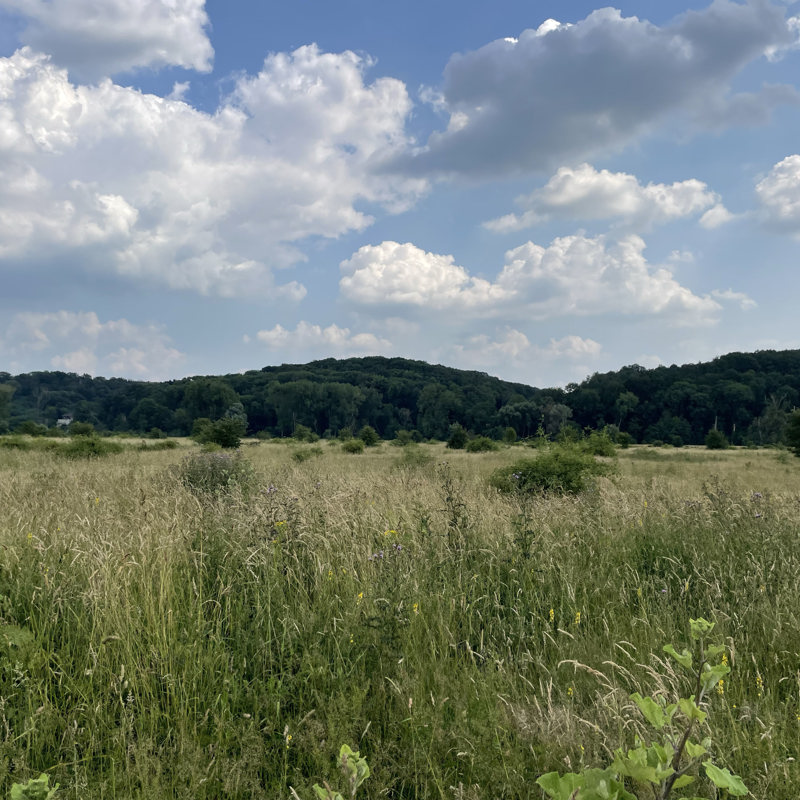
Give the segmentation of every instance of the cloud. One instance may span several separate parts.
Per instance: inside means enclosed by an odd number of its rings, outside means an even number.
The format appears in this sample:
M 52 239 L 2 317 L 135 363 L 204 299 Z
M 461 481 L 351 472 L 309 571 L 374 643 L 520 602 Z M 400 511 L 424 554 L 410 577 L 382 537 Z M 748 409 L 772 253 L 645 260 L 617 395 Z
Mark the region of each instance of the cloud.
M 340 265 L 344 274 L 340 281 L 341 295 L 358 305 L 378 307 L 397 306 L 450 312 L 451 317 L 467 311 L 478 315 L 544 319 L 573 315 L 584 316 L 609 314 L 662 315 L 675 324 L 708 324 L 716 320 L 722 306 L 709 296 L 699 296 L 677 282 L 668 267 L 650 265 L 644 256 L 645 242 L 638 236 L 626 235 L 616 239 L 575 235 L 554 239 L 547 248 L 530 242 L 507 252 L 504 266 L 493 282 L 470 276 L 466 269 L 455 264 L 452 256 L 429 253 L 413 245 L 389 242 L 363 247 Z
M 622 148 L 676 113 L 692 119 L 693 124 L 706 127 L 759 122 L 778 104 L 798 103 L 800 96 L 793 87 L 768 87 L 756 94 L 731 95 L 730 81 L 746 65 L 764 55 L 776 56 L 797 43 L 797 28 L 785 18 L 785 9 L 764 0 L 752 0 L 743 4 L 717 0 L 704 10 L 687 12 L 661 27 L 611 8 L 598 9 L 573 25 L 549 20 L 537 29 L 524 30 L 518 38 L 498 39 L 477 50 L 453 56 L 446 67 L 438 104 L 449 112 L 448 129 L 431 135 L 426 146 L 397 160 L 396 168 L 419 174 L 465 175 L 479 177 L 552 169 L 560 165 Z
M 760 215 L 765 226 L 777 231 L 800 235 L 800 155 L 795 154 L 787 157 L 773 166 L 768 175 L 757 184 L 756 192 L 760 207 Z
M 567 315 L 636 314 L 662 314 L 676 324 L 707 324 L 715 321 L 721 309 L 718 303 L 708 296 L 699 296 L 677 282 L 670 270 L 663 266 L 651 266 L 644 257 L 645 243 L 638 235 L 627 235 L 613 241 L 605 236 L 590 237 L 574 235 L 555 239 L 547 248 L 529 242 L 506 253 L 505 265 L 497 280 L 500 286 L 525 298 L 528 309 L 538 318 Z
M 602 352 L 602 345 L 594 340 L 570 334 L 559 339 L 552 338 L 544 345 L 535 344 L 521 331 L 510 327 L 496 332 L 496 337 L 483 334 L 470 337 L 463 343 L 444 348 L 439 355 L 448 361 L 467 369 L 490 370 L 516 376 L 519 380 L 530 382 L 534 373 L 538 386 L 551 375 L 583 377 Z
M 95 312 L 74 312 L 63 310 L 56 312 L 20 312 L 13 317 L 0 341 L 0 352 L 13 370 L 18 372 L 33 369 L 45 359 L 49 359 L 50 366 L 56 369 L 83 374 L 100 374 L 137 379 L 155 380 L 174 376 L 175 371 L 184 360 L 184 354 L 172 346 L 172 342 L 161 326 L 155 324 L 137 325 L 123 318 L 102 322 Z
M 69 69 L 71 75 L 78 80 L 92 82 L 107 76 L 140 68 L 155 68 L 175 66 L 206 72 L 212 69 L 213 49 L 207 35 L 209 21 L 205 9 L 205 0 L 96 0 L 0 0 L 0 7 L 21 15 L 26 23 L 19 37 L 23 44 L 51 55 L 56 63 Z
M 392 343 L 371 333 L 362 333 L 352 334 L 350 330 L 333 324 L 325 328 L 300 320 L 294 331 L 288 330 L 278 324 L 271 329 L 258 331 L 256 339 L 273 350 L 296 352 L 303 352 L 319 350 L 340 354 L 345 353 L 352 355 L 367 355 L 390 352 Z
M 738 303 L 741 310 L 749 310 L 758 306 L 758 304 L 746 294 L 741 292 L 736 292 L 731 289 L 725 290 L 714 290 L 711 292 L 712 296 L 720 300 Z
M 553 218 L 591 220 L 617 219 L 621 223 L 641 229 L 697 214 L 713 207 L 716 211 L 712 220 L 721 225 L 726 211 L 719 201 L 719 197 L 701 181 L 692 179 L 670 184 L 654 183 L 642 185 L 634 175 L 606 170 L 599 171 L 589 164 L 585 163 L 575 167 L 563 166 L 551 177 L 545 186 L 524 197 L 518 198 L 517 203 L 525 210 L 520 214 L 509 214 L 485 223 L 485 228 L 502 233 L 519 230 L 541 224 Z M 712 213 L 708 210 L 704 219 Z
M 486 307 L 511 296 L 505 290 L 483 279 L 470 277 L 465 269 L 455 264 L 452 256 L 427 252 L 410 243 L 401 244 L 393 241 L 385 241 L 376 246 L 368 245 L 361 248 L 349 259 L 340 264 L 344 276 L 340 280 L 342 295 L 357 303 L 371 305 L 404 305 L 440 309 L 457 307 L 466 308 Z
M 257 76 L 242 76 L 214 114 L 201 112 L 182 101 L 145 94 L 104 81 L 92 87 L 73 84 L 47 57 L 25 48 L 0 62 L 0 261 L 35 270 L 50 267 L 111 271 L 130 279 L 223 296 L 302 297 L 306 290 L 296 282 L 277 284 L 272 271 L 304 259 L 300 244 L 308 237 L 334 237 L 368 227 L 373 219 L 355 206 L 370 201 L 395 212 L 409 206 L 425 189 L 424 181 L 375 175 L 374 165 L 408 144 L 403 130 L 411 105 L 403 83 L 386 77 L 366 85 L 363 75 L 370 63 L 351 53 L 327 54 L 310 45 L 289 54 L 270 54 Z

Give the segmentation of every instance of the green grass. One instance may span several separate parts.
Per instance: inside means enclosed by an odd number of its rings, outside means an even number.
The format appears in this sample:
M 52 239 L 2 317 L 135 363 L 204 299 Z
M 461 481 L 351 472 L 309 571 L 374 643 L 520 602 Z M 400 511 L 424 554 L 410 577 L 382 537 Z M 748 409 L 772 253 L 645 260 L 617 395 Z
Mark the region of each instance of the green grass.
M 755 798 L 794 800 L 800 795 L 800 626 L 799 461 L 768 451 L 663 450 L 658 460 L 640 459 L 641 447 L 619 453 L 619 470 L 576 497 L 507 496 L 490 487 L 487 476 L 520 457 L 520 448 L 474 455 L 423 444 L 411 459 L 385 444 L 353 457 L 321 442 L 322 455 L 299 463 L 291 447 L 243 447 L 255 470 L 255 486 L 200 499 L 181 484 L 176 467 L 189 451 L 130 450 L 100 459 L 64 461 L 43 450 L 0 449 L 0 797 L 6 797 L 12 783 L 47 772 L 62 798 L 288 798 L 290 787 L 310 799 L 312 783 L 336 777 L 334 758 L 345 741 L 367 757 L 372 773 L 359 795 L 368 798 L 539 798 L 534 779 L 546 771 L 606 765 L 611 750 L 636 736 L 628 694 L 672 693 L 681 683 L 660 652 L 664 642 L 684 642 L 690 616 L 713 618 L 731 648 L 732 676 L 709 702 L 715 761 L 742 776 Z

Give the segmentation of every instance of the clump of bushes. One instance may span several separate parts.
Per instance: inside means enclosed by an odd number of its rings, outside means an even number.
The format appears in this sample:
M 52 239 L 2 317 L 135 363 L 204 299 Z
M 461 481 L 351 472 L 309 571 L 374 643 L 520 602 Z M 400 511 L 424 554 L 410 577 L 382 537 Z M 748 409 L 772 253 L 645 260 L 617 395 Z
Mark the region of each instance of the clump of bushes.
M 255 476 L 254 469 L 248 460 L 238 451 L 232 453 L 220 451 L 193 453 L 173 468 L 174 473 L 180 483 L 195 494 L 199 496 L 217 495 L 237 489 L 246 491 L 252 486 Z
M 60 456 L 68 459 L 95 458 L 102 457 L 123 452 L 124 446 L 117 442 L 102 438 L 96 435 L 78 435 L 63 445 L 56 445 L 54 452 Z
M 311 447 L 303 448 L 293 451 L 292 458 L 299 463 L 302 463 L 313 458 L 318 457 L 323 455 L 323 451 L 321 447 L 317 446 L 313 446 Z
M 446 446 L 450 449 L 464 449 L 466 446 L 469 438 L 467 431 L 458 422 L 450 426 L 449 437 Z
M 394 466 L 398 468 L 407 468 L 411 469 L 425 466 L 431 463 L 434 459 L 433 455 L 427 451 L 422 449 L 416 442 L 405 446 L 400 455 L 394 462 Z
M 191 438 L 201 444 L 215 444 L 227 449 L 234 449 L 240 447 L 241 439 L 246 434 L 247 424 L 240 418 L 231 416 L 212 421 L 206 417 L 195 420 L 192 431 Z
M 373 427 L 366 425 L 358 431 L 358 438 L 364 442 L 365 446 L 370 447 L 378 445 L 380 441 L 380 437 Z
M 150 444 L 142 440 L 137 447 L 138 450 L 145 451 L 158 451 L 175 449 L 180 445 L 173 439 L 162 439 Z
M 495 451 L 499 449 L 498 443 L 485 436 L 477 436 L 467 442 L 465 448 L 467 452 L 474 453 Z
M 354 454 L 360 454 L 364 452 L 365 444 L 361 439 L 348 439 L 342 443 L 341 448 L 345 453 Z
M 555 446 L 541 452 L 537 457 L 522 459 L 509 466 L 496 469 L 490 477 L 490 484 L 502 492 L 530 493 L 534 492 L 579 493 L 588 487 L 593 477 L 610 473 L 611 469 L 609 464 L 597 461 L 592 455 L 574 446 Z
M 614 457 L 616 454 L 616 447 L 610 436 L 605 432 L 592 431 L 581 443 L 581 449 L 587 453 L 593 455 L 607 457 Z
M 726 449 L 730 446 L 724 433 L 716 429 L 712 429 L 707 433 L 705 440 L 705 445 L 707 449 Z

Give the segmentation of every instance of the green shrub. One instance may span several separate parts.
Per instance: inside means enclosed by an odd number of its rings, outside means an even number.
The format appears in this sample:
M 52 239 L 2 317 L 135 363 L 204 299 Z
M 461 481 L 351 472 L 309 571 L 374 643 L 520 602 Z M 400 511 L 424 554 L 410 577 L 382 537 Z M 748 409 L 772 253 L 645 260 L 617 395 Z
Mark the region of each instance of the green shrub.
M 311 446 L 313 447 L 304 448 L 293 451 L 292 458 L 299 463 L 302 463 L 313 458 L 318 457 L 323 455 L 323 451 L 321 447 L 317 446 Z
M 313 443 L 319 440 L 319 436 L 307 426 L 298 423 L 295 428 L 293 435 L 294 439 L 299 442 Z
M 712 429 L 708 433 L 705 439 L 705 445 L 707 449 L 726 449 L 730 446 L 724 433 L 716 429 Z
M 350 439 L 343 442 L 341 446 L 343 451 L 346 453 L 355 454 L 359 454 L 364 452 L 365 446 L 364 442 L 360 439 Z
M 136 448 L 141 451 L 159 451 L 176 449 L 180 445 L 173 439 L 163 439 L 150 444 L 144 441 L 142 441 Z
M 32 443 L 27 439 L 23 438 L 20 436 L 5 436 L 0 439 L 0 449 L 17 450 L 26 451 L 31 449 Z
M 63 445 L 55 445 L 54 452 L 61 457 L 69 459 L 93 458 L 122 453 L 125 448 L 120 443 L 101 438 L 95 435 L 90 436 L 80 435 L 73 438 L 67 443 Z
M 608 434 L 604 432 L 592 431 L 587 438 L 581 442 L 581 449 L 592 455 L 608 457 L 612 457 L 616 455 L 616 447 Z
M 450 428 L 449 437 L 446 446 L 450 449 L 464 449 L 468 440 L 468 435 L 466 430 L 459 423 L 455 423 Z
M 391 441 L 391 445 L 399 447 L 404 447 L 412 443 L 413 439 L 410 431 L 403 429 L 396 431 L 395 439 Z
M 616 437 L 616 442 L 619 447 L 623 449 L 627 449 L 634 441 L 633 437 L 629 433 L 625 432 L 619 432 Z
M 401 455 L 394 461 L 394 466 L 398 468 L 416 468 L 425 466 L 431 463 L 434 459 L 433 455 L 426 450 L 424 450 L 418 445 L 413 443 L 403 448 Z
M 516 442 L 518 437 L 515 428 L 508 426 L 510 427 L 505 428 L 503 435 L 503 442 L 508 445 L 512 445 Z
M 95 435 L 95 431 L 94 427 L 91 423 L 75 421 L 69 425 L 69 432 L 70 436 L 91 436 Z
M 370 447 L 375 446 L 380 442 L 380 438 L 375 429 L 368 425 L 364 425 L 360 430 L 357 437 L 364 442 L 365 446 Z
M 466 442 L 466 451 L 471 453 L 495 451 L 499 449 L 498 443 L 485 436 L 478 436 Z
M 215 495 L 231 491 L 237 488 L 245 491 L 251 487 L 254 480 L 254 471 L 252 466 L 239 451 L 231 452 L 199 452 L 188 456 L 179 464 L 173 468 L 173 473 L 181 484 L 198 496 Z
M 48 432 L 47 427 L 30 420 L 25 420 L 16 426 L 15 433 L 36 437 L 46 436 Z
M 575 447 L 555 446 L 541 452 L 536 458 L 519 460 L 512 465 L 495 470 L 490 477 L 491 485 L 503 492 L 517 492 L 521 493 L 538 492 L 578 493 L 588 487 L 591 477 L 610 473 L 610 466 L 597 461 L 593 456 Z

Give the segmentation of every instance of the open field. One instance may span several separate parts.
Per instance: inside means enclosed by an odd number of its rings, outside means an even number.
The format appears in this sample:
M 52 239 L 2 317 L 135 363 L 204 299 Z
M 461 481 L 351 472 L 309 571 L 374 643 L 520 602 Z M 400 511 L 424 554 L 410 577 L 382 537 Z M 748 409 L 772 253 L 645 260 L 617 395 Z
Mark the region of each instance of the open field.
M 306 800 L 314 782 L 337 779 L 333 760 L 343 742 L 365 754 L 372 770 L 360 797 L 541 798 L 534 781 L 543 772 L 609 763 L 610 752 L 643 731 L 628 695 L 686 691 L 660 650 L 666 642 L 685 643 L 689 617 L 715 618 L 734 671 L 708 702 L 715 760 L 742 776 L 756 799 L 797 800 L 800 788 L 800 460 L 780 451 L 631 448 L 618 454 L 618 472 L 579 497 L 519 498 L 500 495 L 486 482 L 491 470 L 532 452 L 520 446 L 482 455 L 448 451 L 438 444 L 401 449 L 386 445 L 348 456 L 337 446 L 264 443 L 241 448 L 254 470 L 252 489 L 210 497 L 187 490 L 175 470 L 189 449 L 126 452 L 97 460 L 63 461 L 46 452 L 0 451 L 0 798 L 13 782 L 48 771 L 64 798 L 289 798 L 291 785 Z M 691 793 L 713 796 L 701 781 Z

